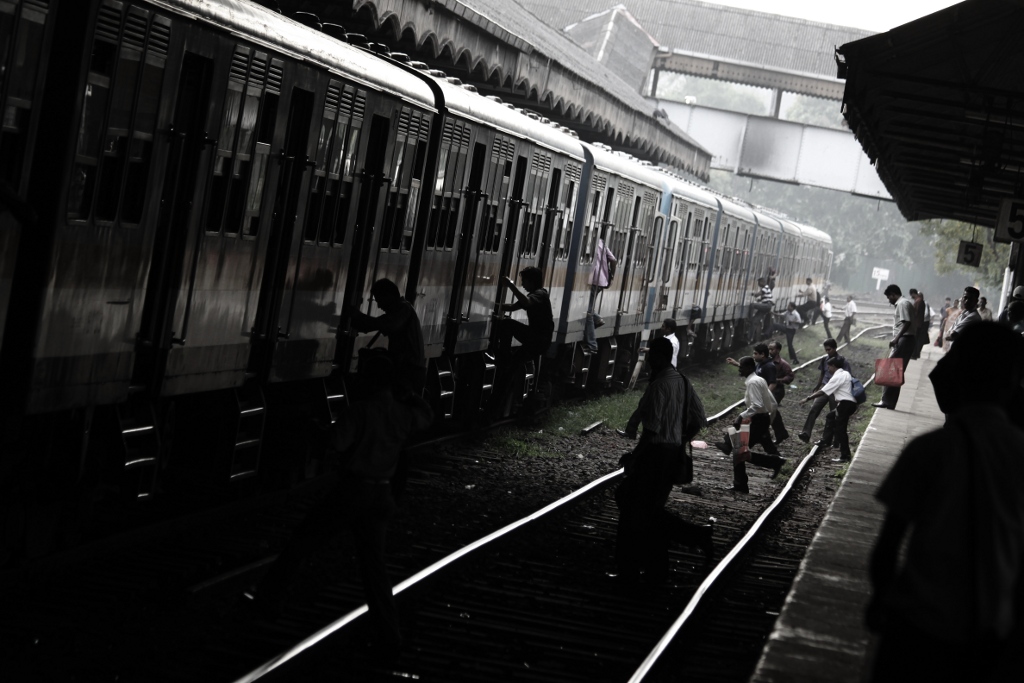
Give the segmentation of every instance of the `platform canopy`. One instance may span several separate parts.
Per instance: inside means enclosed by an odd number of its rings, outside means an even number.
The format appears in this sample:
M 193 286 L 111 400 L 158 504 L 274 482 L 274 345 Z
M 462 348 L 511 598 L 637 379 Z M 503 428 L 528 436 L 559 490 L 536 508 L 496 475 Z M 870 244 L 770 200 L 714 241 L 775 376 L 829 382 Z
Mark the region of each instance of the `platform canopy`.
M 907 220 L 947 218 L 994 227 L 1003 198 L 1024 198 L 1024 41 L 1020 38 L 1024 20 L 1024 0 L 969 0 L 889 31 L 845 44 L 836 51 L 839 77 L 847 79 L 843 107 L 846 120 Z

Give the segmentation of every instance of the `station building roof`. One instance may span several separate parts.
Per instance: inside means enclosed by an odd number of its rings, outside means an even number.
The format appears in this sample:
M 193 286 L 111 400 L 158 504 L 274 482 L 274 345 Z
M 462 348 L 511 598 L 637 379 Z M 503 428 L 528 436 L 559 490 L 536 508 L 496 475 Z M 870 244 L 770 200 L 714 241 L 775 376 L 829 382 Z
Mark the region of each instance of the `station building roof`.
M 585 140 L 605 143 L 645 159 L 672 166 L 707 180 L 711 154 L 673 123 L 638 91 L 565 35 L 542 21 L 512 0 L 358 0 L 346 4 L 332 0 L 279 0 L 283 10 L 315 12 L 323 21 L 334 22 L 398 48 L 479 88 L 482 93 L 497 96 L 520 107 L 531 109 L 575 130 Z
M 781 87 L 790 91 L 822 96 L 833 96 L 827 85 L 809 86 L 809 80 L 835 83 L 835 71 L 831 56 L 836 46 L 872 35 L 870 31 L 821 23 L 763 12 L 740 9 L 697 0 L 622 0 L 622 4 L 667 52 L 659 60 L 663 68 L 729 81 L 765 87 Z M 519 0 L 523 6 L 552 26 L 563 28 L 608 8 L 614 0 L 579 0 L 569 3 L 562 0 Z M 842 89 L 841 84 L 835 89 L 837 98 Z M 767 72 L 758 76 L 756 70 Z
M 841 46 L 836 53 L 840 77 L 847 78 L 843 114 L 906 219 L 946 218 L 994 227 L 1002 198 L 1024 198 L 1024 45 L 1020 41 L 1020 27 L 1024 26 L 1024 0 L 969 0 L 889 31 Z

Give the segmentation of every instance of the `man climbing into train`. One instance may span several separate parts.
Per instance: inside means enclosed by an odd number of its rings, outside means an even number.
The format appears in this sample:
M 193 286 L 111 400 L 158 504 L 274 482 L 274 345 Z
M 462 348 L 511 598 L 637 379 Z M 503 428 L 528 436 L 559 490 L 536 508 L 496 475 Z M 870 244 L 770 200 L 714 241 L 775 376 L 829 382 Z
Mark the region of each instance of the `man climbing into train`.
M 757 279 L 758 290 L 754 294 L 755 299 L 750 304 L 751 331 L 758 338 L 768 334 L 770 329 L 771 321 L 771 315 L 774 305 L 772 288 L 764 276 Z
M 524 310 L 527 316 L 527 324 L 511 318 L 502 318 L 497 321 L 496 327 L 498 342 L 497 357 L 498 373 L 488 410 L 491 418 L 502 418 L 508 409 L 515 380 L 522 375 L 525 364 L 536 357 L 545 355 L 550 347 L 554 329 L 553 315 L 548 291 L 543 286 L 543 272 L 538 268 L 531 266 L 520 271 L 520 281 L 525 292 L 519 289 L 510 278 L 505 277 L 504 282 L 516 301 L 503 307 L 505 312 Z M 518 340 L 522 346 L 512 350 L 512 339 Z
M 361 332 L 377 331 L 388 338 L 388 355 L 394 365 L 399 384 L 418 396 L 422 393 L 425 383 L 427 368 L 422 331 L 419 318 L 412 304 L 402 297 L 397 285 L 389 279 L 383 278 L 373 283 L 370 290 L 371 299 L 385 312 L 376 318 L 357 310 L 351 311 L 351 326 Z

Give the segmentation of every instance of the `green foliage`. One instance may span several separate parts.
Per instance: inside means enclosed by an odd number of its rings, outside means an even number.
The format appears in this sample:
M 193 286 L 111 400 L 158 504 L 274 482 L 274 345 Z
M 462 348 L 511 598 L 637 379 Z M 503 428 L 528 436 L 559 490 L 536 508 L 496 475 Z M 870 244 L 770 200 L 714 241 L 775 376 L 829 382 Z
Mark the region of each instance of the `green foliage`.
M 923 223 L 907 223 L 894 203 L 868 199 L 837 191 L 741 177 L 725 171 L 712 171 L 709 185 L 724 194 L 742 199 L 755 204 L 783 211 L 792 219 L 824 231 L 832 237 L 834 255 L 831 281 L 852 287 L 864 289 L 875 284 L 868 277 L 874 265 L 895 268 L 891 279 L 929 291 L 955 290 L 964 286 L 935 275 L 937 260 L 948 252 L 948 247 L 938 244 L 937 236 L 925 230 Z M 992 257 L 995 262 L 1005 266 L 1007 256 L 1000 254 Z
M 932 220 L 921 223 L 922 233 L 931 237 L 935 247 L 937 272 L 941 274 L 950 273 L 957 273 L 965 276 L 968 281 L 980 282 L 993 287 L 1001 286 L 1004 269 L 1009 261 L 1010 245 L 1002 244 L 994 242 L 994 231 L 985 227 L 980 228 L 953 220 Z M 956 260 L 961 240 L 980 242 L 983 246 L 980 266 L 976 268 L 957 264 Z
M 788 95 L 783 101 L 791 98 L 791 104 L 785 108 L 782 119 L 810 125 L 839 129 L 845 128 L 845 121 L 841 112 L 841 105 L 838 101 L 799 95 Z

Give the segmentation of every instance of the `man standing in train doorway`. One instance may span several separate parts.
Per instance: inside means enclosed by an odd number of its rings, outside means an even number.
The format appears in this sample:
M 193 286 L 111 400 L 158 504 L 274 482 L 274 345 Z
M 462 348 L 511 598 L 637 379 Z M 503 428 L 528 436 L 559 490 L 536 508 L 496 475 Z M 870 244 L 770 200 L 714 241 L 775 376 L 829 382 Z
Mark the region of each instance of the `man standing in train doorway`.
M 607 246 L 604 239 L 607 230 L 605 226 L 602 230 L 602 236 L 598 238 L 594 253 L 592 269 L 590 280 L 590 295 L 587 316 L 585 324 L 585 342 L 590 353 L 597 353 L 596 328 L 604 325 L 604 320 L 596 312 L 597 298 L 601 291 L 609 287 L 614 278 L 616 259 L 615 255 Z

